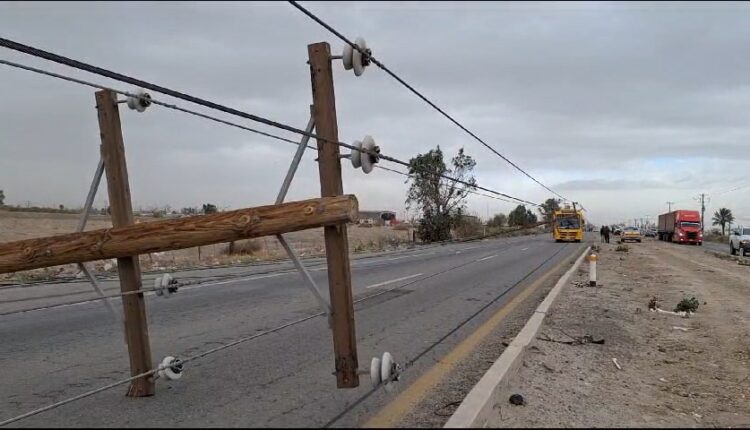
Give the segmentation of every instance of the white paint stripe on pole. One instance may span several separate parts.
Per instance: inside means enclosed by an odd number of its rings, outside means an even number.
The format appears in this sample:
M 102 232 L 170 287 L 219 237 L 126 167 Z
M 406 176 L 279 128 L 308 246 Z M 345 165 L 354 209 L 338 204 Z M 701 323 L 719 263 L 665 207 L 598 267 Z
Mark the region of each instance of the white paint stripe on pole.
M 423 273 L 419 273 L 415 274 L 399 278 L 383 282 L 371 285 L 366 287 L 366 289 L 369 289 L 383 286 L 391 284 L 397 282 L 402 281 L 423 275 Z

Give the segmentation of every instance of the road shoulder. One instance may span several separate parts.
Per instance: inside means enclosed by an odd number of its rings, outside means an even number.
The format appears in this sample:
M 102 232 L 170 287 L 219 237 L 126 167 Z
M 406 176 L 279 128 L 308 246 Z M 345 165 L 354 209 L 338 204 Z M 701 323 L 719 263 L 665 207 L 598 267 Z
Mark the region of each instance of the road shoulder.
M 389 410 L 390 404 L 380 411 L 373 420 L 368 421 L 364 426 L 413 427 L 426 427 L 433 428 L 442 427 L 468 393 L 518 333 L 561 276 L 568 270 L 586 245 L 573 247 L 560 262 L 524 282 L 523 288 L 519 288 L 503 305 L 488 316 L 488 320 L 497 317 L 499 313 L 503 313 L 500 324 L 490 330 L 482 340 L 476 344 L 467 356 L 451 366 L 449 370 L 442 375 L 440 381 L 434 385 L 424 397 L 410 407 L 408 413 L 398 419 L 391 417 L 385 420 L 379 418 Z M 436 367 L 446 368 L 446 361 L 454 350 L 435 364 Z M 517 298 L 522 299 L 516 304 L 510 303 Z M 400 403 L 398 399 L 392 399 L 392 403 Z M 533 291 L 526 291 L 526 288 L 533 288 Z M 480 327 L 477 331 L 482 330 L 487 327 Z
M 588 288 L 588 272 L 585 264 L 565 288 L 550 312 L 539 334 L 524 354 L 522 366 L 509 382 L 512 392 L 524 396 L 525 406 L 510 405 L 507 393 L 493 409 L 494 415 L 488 423 L 489 427 L 645 427 L 750 426 L 750 379 L 747 372 L 750 359 L 750 297 L 747 293 L 749 269 L 732 262 L 713 258 L 691 247 L 648 241 L 641 244 L 628 244 L 629 252 L 616 252 L 616 244 L 602 245 L 598 266 L 600 288 Z M 661 308 L 671 311 L 682 298 L 695 297 L 699 302 L 698 311 L 688 318 L 648 310 L 649 300 L 657 297 Z M 604 339 L 604 345 L 592 342 Z

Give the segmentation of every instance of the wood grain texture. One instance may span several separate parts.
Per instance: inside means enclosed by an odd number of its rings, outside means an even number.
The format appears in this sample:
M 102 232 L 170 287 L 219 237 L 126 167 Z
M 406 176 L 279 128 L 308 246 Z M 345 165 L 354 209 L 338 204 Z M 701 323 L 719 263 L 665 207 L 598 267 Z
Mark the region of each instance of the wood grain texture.
M 120 228 L 134 224 L 128 174 L 117 96 L 113 91 L 103 90 L 95 93 L 101 142 L 100 151 L 106 175 L 113 227 Z M 145 301 L 143 294 L 135 294 L 122 297 L 125 337 L 128 348 L 131 376 L 147 372 L 152 369 L 152 362 Z M 142 286 L 141 272 L 137 254 L 128 254 L 117 258 L 119 279 L 122 292 L 139 291 Z M 154 379 L 147 377 L 142 377 L 131 382 L 126 395 L 132 397 L 152 396 L 155 392 Z
M 332 324 L 337 388 L 354 388 L 359 386 L 358 364 L 349 254 L 347 229 L 346 225 L 326 226 L 324 232 L 328 272 L 330 300 L 332 311 Z M 338 133 L 330 47 L 327 42 L 308 45 L 309 62 L 311 73 L 313 100 L 313 114 L 317 135 L 323 138 L 317 141 L 321 190 L 322 197 L 336 196 L 343 193 L 340 152 L 339 146 L 333 142 L 338 141 Z
M 0 244 L 0 273 L 5 273 L 64 264 L 130 256 L 220 243 L 249 238 L 273 235 L 357 221 L 358 215 L 358 205 L 356 197 L 351 194 L 334 197 L 313 199 L 183 218 L 156 221 L 109 229 L 105 229 L 11 242 Z

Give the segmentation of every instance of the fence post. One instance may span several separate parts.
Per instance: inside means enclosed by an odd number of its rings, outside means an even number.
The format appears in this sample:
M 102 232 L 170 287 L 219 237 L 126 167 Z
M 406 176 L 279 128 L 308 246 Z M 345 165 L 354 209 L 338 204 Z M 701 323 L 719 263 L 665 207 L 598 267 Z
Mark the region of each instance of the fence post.
M 332 314 L 332 325 L 336 375 L 338 388 L 353 388 L 359 386 L 358 368 L 350 265 L 349 261 L 347 228 L 346 223 L 324 228 L 330 299 Z M 327 141 L 338 141 L 338 134 L 330 47 L 328 43 L 323 42 L 308 45 L 308 51 L 311 74 L 313 102 L 313 114 L 317 135 L 327 140 L 317 140 L 321 189 L 322 197 L 336 196 L 343 194 L 339 145 Z
M 112 227 L 121 227 L 134 224 L 131 199 L 118 104 L 115 92 L 103 90 L 95 93 L 101 140 L 101 156 L 104 161 L 111 211 Z M 144 295 L 141 293 L 122 296 L 124 312 L 125 332 L 128 348 L 132 376 L 152 370 L 152 363 L 149 339 Z M 121 292 L 140 290 L 141 286 L 141 274 L 138 256 L 117 258 Z M 153 378 L 143 377 L 132 381 L 126 396 L 133 397 L 152 396 L 155 390 Z

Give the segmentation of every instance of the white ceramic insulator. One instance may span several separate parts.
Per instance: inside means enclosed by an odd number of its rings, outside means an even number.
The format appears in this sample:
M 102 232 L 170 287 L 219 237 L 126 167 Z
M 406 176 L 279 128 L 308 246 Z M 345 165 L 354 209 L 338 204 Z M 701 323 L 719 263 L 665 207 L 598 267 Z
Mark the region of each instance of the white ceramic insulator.
M 154 288 L 157 296 L 161 296 L 163 295 L 162 278 L 158 277 L 154 279 Z
M 342 60 L 345 70 L 351 70 L 353 66 L 352 62 L 353 58 L 353 50 L 352 46 L 347 43 L 345 43 L 342 54 Z
M 375 356 L 371 361 L 370 374 L 371 379 L 371 383 L 373 387 L 377 387 L 382 381 L 381 368 L 381 360 Z
M 174 357 L 170 356 L 166 356 L 162 361 L 158 372 L 159 376 L 163 377 L 170 380 L 176 380 L 182 378 L 182 371 L 176 371 L 172 369 L 173 364 L 177 361 Z
M 368 135 L 363 139 L 361 148 L 366 152 L 362 152 L 360 156 L 361 160 L 362 169 L 365 174 L 369 173 L 374 169 L 374 164 L 378 162 L 378 157 L 372 154 L 373 152 L 377 152 L 377 147 L 373 138 Z
M 357 50 L 353 49 L 352 56 L 352 65 L 354 72 L 356 76 L 361 76 L 363 73 L 366 67 L 363 61 L 363 55 Z M 366 51 L 367 47 L 366 43 L 364 39 L 359 36 L 354 42 L 361 50 Z
M 353 145 L 356 149 L 352 149 L 350 159 L 353 167 L 358 168 L 362 166 L 362 155 L 360 151 L 362 147 L 363 143 L 360 141 L 355 141 Z

